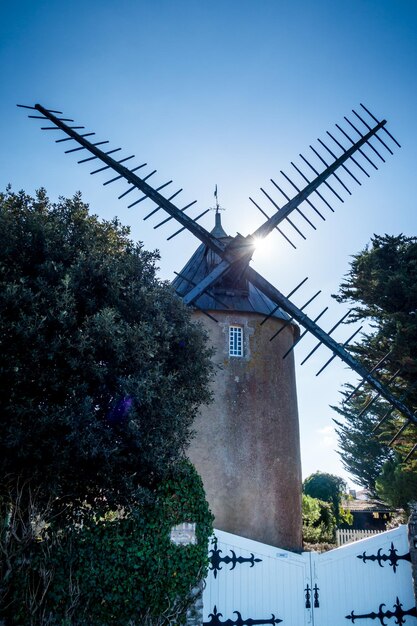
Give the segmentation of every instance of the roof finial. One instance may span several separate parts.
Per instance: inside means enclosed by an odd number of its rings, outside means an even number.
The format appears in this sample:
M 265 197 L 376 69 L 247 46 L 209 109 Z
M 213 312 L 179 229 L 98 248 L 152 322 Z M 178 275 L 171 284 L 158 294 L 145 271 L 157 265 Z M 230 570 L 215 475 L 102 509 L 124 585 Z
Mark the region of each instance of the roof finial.
M 215 188 L 214 194 L 216 205 L 216 214 L 218 214 L 220 207 L 218 201 L 218 194 L 217 185 L 216 183 Z
M 217 185 L 216 183 L 214 193 L 215 203 L 215 207 L 211 207 L 213 211 L 214 209 L 215 211 L 217 216 L 218 216 L 220 211 L 224 211 L 226 209 L 222 207 L 221 207 L 218 200 L 218 190 Z M 216 219 L 217 221 L 217 217 L 216 216 Z
M 216 183 L 214 193 L 215 202 L 215 206 L 210 209 L 215 211 L 215 227 L 212 233 L 219 237 L 227 237 L 227 236 L 223 229 L 221 224 L 221 220 L 220 211 L 224 211 L 226 208 L 221 207 L 218 200 L 218 189 Z

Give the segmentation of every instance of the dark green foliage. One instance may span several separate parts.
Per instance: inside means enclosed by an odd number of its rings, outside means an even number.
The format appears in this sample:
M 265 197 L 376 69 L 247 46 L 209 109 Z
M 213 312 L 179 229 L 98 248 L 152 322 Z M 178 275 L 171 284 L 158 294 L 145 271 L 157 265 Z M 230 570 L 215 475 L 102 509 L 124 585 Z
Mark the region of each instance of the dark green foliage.
M 380 375 L 386 380 L 400 370 L 394 381 L 395 386 L 407 394 L 407 402 L 412 406 L 417 403 L 417 388 L 416 384 L 417 368 L 417 239 L 403 236 L 382 236 L 374 235 L 369 246 L 353 257 L 350 270 L 341 286 L 336 299 L 341 302 L 353 304 L 354 319 L 368 321 L 371 325 L 372 331 L 358 344 L 351 348 L 369 368 L 373 367 L 385 355 L 390 352 L 389 357 L 379 371 Z
M 11 605 L 0 613 L 9 624 L 94 625 L 165 625 L 173 617 L 178 624 L 182 623 L 192 587 L 205 576 L 207 565 L 207 544 L 212 531 L 212 517 L 208 509 L 201 480 L 190 463 L 182 461 L 156 491 L 154 503 L 137 509 L 127 516 L 109 513 L 98 520 L 92 515 L 84 515 L 83 526 L 64 532 L 52 525 L 39 534 L 41 540 L 32 543 L 26 554 L 26 565 L 16 572 L 10 581 L 8 599 Z M 185 521 L 196 522 L 197 545 L 177 546 L 170 541 L 171 527 Z
M 417 405 L 417 239 L 403 236 L 374 236 L 369 246 L 353 257 L 351 268 L 336 297 L 341 302 L 354 304 L 354 319 L 368 321 L 371 329 L 361 342 L 350 349 L 370 369 L 388 353 L 388 357 L 375 373 L 401 399 L 413 410 Z M 407 456 L 416 440 L 416 426 L 408 426 L 393 445 L 396 452 L 390 451 L 389 442 L 404 423 L 404 418 L 395 411 L 388 413 L 392 407 L 383 400 L 376 401 L 360 416 L 361 411 L 376 394 L 365 385 L 355 396 L 335 409 L 343 419 L 336 421 L 342 460 L 345 467 L 359 483 L 368 488 L 373 494 L 382 496 L 382 491 L 377 489 L 377 482 L 383 468 L 397 465 L 401 475 L 401 460 Z M 405 469 L 408 477 L 417 473 L 416 460 L 410 460 Z M 387 485 L 388 476 L 394 477 L 394 473 L 388 473 L 383 481 Z M 381 428 L 374 429 L 385 415 Z M 390 493 L 390 489 L 384 489 L 385 497 Z M 386 500 L 395 507 L 394 500 Z
M 128 231 L 115 220 L 105 223 L 90 215 L 79 195 L 52 205 L 41 190 L 35 198 L 8 190 L 0 196 L 0 619 L 20 626 L 128 624 L 133 610 L 140 626 L 152 615 L 152 626 L 165 624 L 163 614 L 183 612 L 188 592 L 204 573 L 211 522 L 200 479 L 184 460 L 184 453 L 192 434 L 192 423 L 200 404 L 210 400 L 208 384 L 212 366 L 203 330 L 191 321 L 190 312 L 167 284 L 156 279 L 156 255 L 129 240 Z M 198 522 L 199 545 L 179 549 L 168 542 L 171 525 L 188 520 Z
M 403 509 L 409 513 L 410 502 L 417 501 L 417 473 L 412 465 L 403 465 L 395 458 L 385 463 L 379 476 L 376 481 L 376 489 L 379 497 L 394 507 Z
M 152 489 L 181 456 L 190 439 L 192 422 L 199 405 L 209 399 L 207 380 L 210 369 L 210 355 L 201 329 L 191 322 L 190 314 L 168 284 L 158 281 L 155 275 L 156 253 L 148 253 L 128 239 L 128 230 L 117 222 L 102 222 L 90 215 L 79 195 L 52 206 L 41 190 L 35 199 L 8 191 L 0 196 L 0 442 L 0 477 L 10 474 L 29 479 L 49 497 L 51 493 L 71 501 L 90 499 L 98 506 L 97 497 L 125 505 L 144 496 L 144 489 Z
M 343 512 L 341 509 L 341 502 L 342 496 L 346 491 L 346 482 L 340 477 L 327 473 L 317 471 L 305 479 L 303 483 L 303 493 L 308 496 L 329 503 L 336 521 L 336 526 L 339 526 L 343 516 Z
M 354 317 L 361 320 L 366 319 L 372 323 L 375 330 L 371 343 L 365 347 L 357 346 L 356 351 L 373 366 L 375 362 L 370 350 L 383 356 L 380 351 L 392 349 L 393 353 L 390 363 L 393 370 L 398 368 L 400 364 L 403 368 L 403 378 L 415 380 L 417 368 L 417 239 L 403 236 L 382 236 L 374 235 L 369 246 L 354 256 L 350 271 L 341 285 L 336 300 L 354 304 Z
M 336 525 L 336 519 L 334 515 L 332 505 L 328 502 L 303 494 L 302 497 L 302 517 L 303 525 L 302 529 L 303 535 L 303 541 L 311 544 L 322 543 L 332 543 L 335 541 Z
M 341 497 L 346 490 L 346 482 L 340 477 L 328 473 L 317 471 L 305 479 L 303 483 L 303 492 L 307 495 L 324 501 L 329 502 L 335 506 L 339 504 L 341 500 Z
M 385 427 L 381 428 L 377 437 L 372 431 L 387 411 L 386 404 L 377 400 L 372 406 L 372 410 L 361 414 L 362 409 L 372 396 L 363 392 L 358 391 L 353 399 L 344 406 L 340 407 L 332 407 L 344 420 L 334 420 L 340 449 L 339 453 L 343 465 L 357 483 L 366 488 L 372 496 L 376 497 L 376 481 L 380 474 L 384 465 L 388 459 L 394 458 L 394 451 L 384 441 L 389 441 L 391 428 L 388 433 Z M 354 388 L 350 385 L 346 385 L 346 391 L 344 395 L 348 395 Z

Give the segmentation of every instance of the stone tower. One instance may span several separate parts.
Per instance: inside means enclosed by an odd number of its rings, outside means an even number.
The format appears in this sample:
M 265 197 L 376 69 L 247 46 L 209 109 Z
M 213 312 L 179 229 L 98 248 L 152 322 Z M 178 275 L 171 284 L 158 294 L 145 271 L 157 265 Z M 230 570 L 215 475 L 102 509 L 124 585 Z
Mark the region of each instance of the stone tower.
M 196 435 L 189 450 L 189 456 L 202 477 L 209 504 L 214 515 L 216 528 L 279 547 L 297 551 L 301 550 L 301 471 L 297 403 L 294 365 L 292 353 L 286 358 L 282 358 L 298 336 L 298 326 L 288 323 L 288 316 L 278 308 L 264 325 L 260 323 L 276 308 L 274 304 L 243 277 L 229 278 L 227 274 L 208 294 L 203 294 L 198 301 L 198 307 L 214 317 L 217 323 L 197 309 L 193 315 L 206 328 L 215 351 L 216 376 L 213 385 L 214 402 L 201 410 L 195 424 Z M 175 290 L 183 296 L 206 276 L 221 259 L 202 243 L 174 281 Z M 229 242 L 217 211 L 215 227 L 211 233 L 217 238 Z M 271 335 L 282 329 L 274 340 L 270 341 Z

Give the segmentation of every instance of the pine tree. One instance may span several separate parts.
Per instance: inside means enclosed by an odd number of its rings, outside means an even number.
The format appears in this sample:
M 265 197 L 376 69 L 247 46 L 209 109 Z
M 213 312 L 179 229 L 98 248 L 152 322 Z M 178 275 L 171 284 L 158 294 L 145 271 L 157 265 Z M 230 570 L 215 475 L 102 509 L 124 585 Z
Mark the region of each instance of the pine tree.
M 351 347 L 351 351 L 370 369 L 383 360 L 375 374 L 399 397 L 412 408 L 417 406 L 417 237 L 374 235 L 369 246 L 354 256 L 350 270 L 335 297 L 339 302 L 354 304 L 352 319 L 368 321 L 370 330 L 364 336 L 361 342 Z M 404 424 L 404 418 L 365 385 L 352 395 L 352 386 L 347 386 L 343 393 L 345 400 L 339 407 L 333 407 L 343 419 L 335 420 L 341 450 L 340 454 L 345 467 L 359 483 L 365 486 L 373 493 L 382 493 L 381 475 L 386 483 L 392 477 L 401 475 L 398 485 L 410 482 L 417 471 L 417 460 L 411 459 L 405 468 L 401 464 L 416 442 L 416 429 L 414 425 L 408 425 L 390 447 L 394 436 Z M 405 488 L 403 497 L 396 498 L 404 504 L 407 497 Z M 387 471 L 387 467 L 395 467 L 397 471 Z M 384 495 L 391 491 L 385 487 Z

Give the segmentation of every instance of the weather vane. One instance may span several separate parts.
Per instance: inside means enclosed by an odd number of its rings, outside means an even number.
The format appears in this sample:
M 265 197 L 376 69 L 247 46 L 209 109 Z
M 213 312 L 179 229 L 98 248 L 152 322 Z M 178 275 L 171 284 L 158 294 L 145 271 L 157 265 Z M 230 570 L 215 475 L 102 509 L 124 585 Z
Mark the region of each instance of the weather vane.
M 214 193 L 215 203 L 215 207 L 211 207 L 211 209 L 216 211 L 216 215 L 219 214 L 219 211 L 225 211 L 225 208 L 221 207 L 218 200 L 218 188 L 216 183 Z

